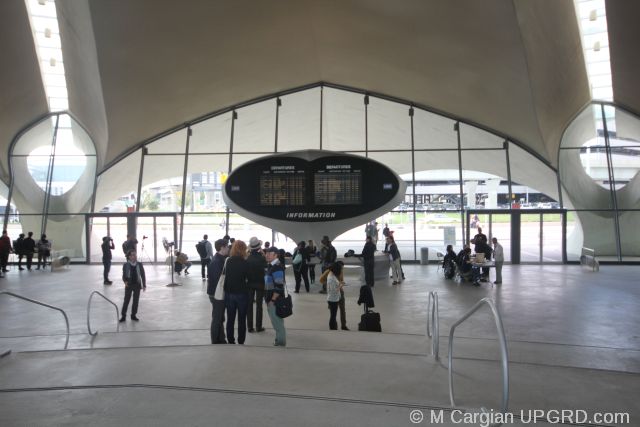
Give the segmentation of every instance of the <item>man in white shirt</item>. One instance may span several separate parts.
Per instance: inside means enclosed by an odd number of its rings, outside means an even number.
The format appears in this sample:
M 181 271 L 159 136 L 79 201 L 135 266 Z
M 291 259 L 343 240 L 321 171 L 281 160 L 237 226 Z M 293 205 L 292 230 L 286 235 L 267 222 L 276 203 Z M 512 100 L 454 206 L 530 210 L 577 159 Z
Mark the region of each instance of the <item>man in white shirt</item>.
M 494 259 L 495 263 L 496 279 L 494 284 L 502 284 L 502 277 L 501 273 L 504 260 L 504 253 L 502 245 L 499 244 L 497 238 L 493 237 L 492 241 L 494 248 Z

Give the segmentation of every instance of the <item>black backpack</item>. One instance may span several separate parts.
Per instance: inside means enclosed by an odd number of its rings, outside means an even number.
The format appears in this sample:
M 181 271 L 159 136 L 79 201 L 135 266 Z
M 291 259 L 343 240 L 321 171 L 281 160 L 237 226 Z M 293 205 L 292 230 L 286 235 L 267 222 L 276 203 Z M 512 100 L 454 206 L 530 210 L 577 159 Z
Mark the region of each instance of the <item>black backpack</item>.
M 196 249 L 201 259 L 207 258 L 207 252 L 205 242 L 204 240 L 196 244 Z

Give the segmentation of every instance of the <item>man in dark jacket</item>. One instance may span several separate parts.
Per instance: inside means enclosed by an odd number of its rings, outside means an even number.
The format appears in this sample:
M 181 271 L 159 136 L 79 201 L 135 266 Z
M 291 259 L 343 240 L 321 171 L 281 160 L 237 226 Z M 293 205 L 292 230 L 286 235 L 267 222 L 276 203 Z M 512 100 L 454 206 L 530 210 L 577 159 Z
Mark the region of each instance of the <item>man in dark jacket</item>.
M 335 248 L 331 243 L 328 236 L 324 235 L 321 241 L 322 247 L 320 252 L 320 256 L 322 263 L 322 272 L 326 271 L 336 261 L 337 257 L 337 252 Z M 326 294 L 326 282 L 322 289 L 318 292 Z
M 102 240 L 103 240 L 101 247 L 103 255 L 102 257 L 103 267 L 103 275 L 104 285 L 110 285 L 113 283 L 109 279 L 109 273 L 111 266 L 112 258 L 112 254 L 111 250 L 115 249 L 114 242 L 109 236 L 105 236 Z
M 126 319 L 127 308 L 133 293 L 133 303 L 131 313 L 131 319 L 135 321 L 139 320 L 136 315 L 137 314 L 139 298 L 141 289 L 146 292 L 146 277 L 144 268 L 141 262 L 137 261 L 137 255 L 135 251 L 130 251 L 127 255 L 127 262 L 124 263 L 123 268 L 123 274 L 122 278 L 125 285 L 125 297 L 122 308 L 120 322 L 124 322 Z
M 24 233 L 20 233 L 18 239 L 14 241 L 13 246 L 15 254 L 18 256 L 18 267 L 20 271 L 24 270 L 24 269 L 21 264 L 22 263 L 22 259 L 24 255 L 24 243 L 25 237 Z
M 3 230 L 0 239 L 0 266 L 3 272 L 8 272 L 7 266 L 8 262 L 9 253 L 13 252 L 12 243 L 7 233 L 7 230 Z
M 308 273 L 308 261 L 310 261 L 310 257 L 308 249 L 305 241 L 300 241 L 294 252 L 292 256 L 293 258 L 292 262 L 295 280 L 295 293 L 299 293 L 300 288 L 302 280 L 304 281 L 306 292 L 309 292 L 310 289 Z M 296 263 L 296 262 L 299 258 L 300 262 Z M 300 253 L 300 257 L 296 256 Z
M 262 253 L 261 248 L 262 242 L 256 237 L 251 237 L 249 244 L 250 253 L 247 259 L 248 267 L 248 283 L 250 288 L 249 301 L 249 307 L 247 313 L 247 322 L 248 330 L 251 334 L 256 331 L 261 333 L 265 330 L 262 326 L 263 314 L 264 284 L 264 274 L 267 263 Z M 256 330 L 253 326 L 254 324 L 253 307 L 254 301 L 256 305 L 255 320 Z
M 207 292 L 212 305 L 211 340 L 212 344 L 227 344 L 224 329 L 224 320 L 225 304 L 224 300 L 216 300 L 214 297 L 219 279 L 223 270 L 225 261 L 228 255 L 229 250 L 227 241 L 220 239 L 214 243 L 216 253 L 211 261 L 209 273 Z
M 30 231 L 25 239 L 23 243 L 23 251 L 26 257 L 26 261 L 27 269 L 31 271 L 32 262 L 35 251 L 36 242 L 32 237 L 34 233 Z
M 376 249 L 376 247 L 372 240 L 371 236 L 367 236 L 365 244 L 362 251 L 362 256 L 364 265 L 364 269 L 365 283 L 369 286 L 374 287 L 374 256 Z

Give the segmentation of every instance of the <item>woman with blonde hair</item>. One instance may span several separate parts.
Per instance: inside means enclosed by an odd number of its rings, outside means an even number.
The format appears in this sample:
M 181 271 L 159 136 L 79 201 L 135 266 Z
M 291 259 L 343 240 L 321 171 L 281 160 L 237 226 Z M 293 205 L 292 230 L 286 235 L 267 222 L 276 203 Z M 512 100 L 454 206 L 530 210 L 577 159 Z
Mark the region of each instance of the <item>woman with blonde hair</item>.
M 247 330 L 246 323 L 250 289 L 248 282 L 248 264 L 246 260 L 247 254 L 247 245 L 241 240 L 235 240 L 230 251 L 229 258 L 226 263 L 224 288 L 227 317 L 226 330 L 228 343 L 235 344 L 235 337 L 234 330 L 236 315 L 238 316 L 238 344 L 244 344 Z

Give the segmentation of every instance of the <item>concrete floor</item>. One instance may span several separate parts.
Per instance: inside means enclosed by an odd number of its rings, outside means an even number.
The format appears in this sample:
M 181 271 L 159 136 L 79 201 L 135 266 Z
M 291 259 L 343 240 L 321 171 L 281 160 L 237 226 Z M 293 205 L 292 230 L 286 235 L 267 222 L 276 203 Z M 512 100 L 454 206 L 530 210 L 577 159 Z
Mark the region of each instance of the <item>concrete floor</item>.
M 182 287 L 164 287 L 170 280 L 165 266 L 147 266 L 148 289 L 141 299 L 138 324 L 128 320 L 117 333 L 115 308 L 99 297 L 92 301 L 91 326 L 100 331 L 93 339 L 87 332 L 87 298 L 96 289 L 120 305 L 124 295 L 122 283 L 116 279 L 113 286 L 102 286 L 100 266 L 74 266 L 66 270 L 51 272 L 11 270 L 0 282 L 0 291 L 9 291 L 63 308 L 69 316 L 71 329 L 69 350 L 63 351 L 65 327 L 61 313 L 0 295 L 0 350 L 11 349 L 12 353 L 0 361 L 0 425 L 251 425 L 338 425 L 387 426 L 410 425 L 409 414 L 414 408 L 424 411 L 428 422 L 431 410 L 445 410 L 445 425 L 463 425 L 450 420 L 446 363 L 449 327 L 479 299 L 488 296 L 494 298 L 501 312 L 508 340 L 510 367 L 510 410 L 519 415 L 521 410 L 582 409 L 590 412 L 630 412 L 631 425 L 640 425 L 640 333 L 640 287 L 637 279 L 640 268 L 605 266 L 596 274 L 576 266 L 505 266 L 502 286 L 484 285 L 479 288 L 442 279 L 435 266 L 405 265 L 407 280 L 399 287 L 383 281 L 375 286 L 376 311 L 381 312 L 383 334 L 356 332 L 361 310 L 356 303 L 360 284 L 355 271 L 348 272 L 346 294 L 349 331 L 329 331 L 326 301 L 313 285 L 311 293 L 294 294 L 294 315 L 287 320 L 288 348 L 274 348 L 269 319 L 265 318 L 266 333 L 248 335 L 246 346 L 209 346 L 210 305 L 197 268 L 191 276 L 178 278 Z M 455 355 L 457 404 L 464 408 L 499 408 L 501 377 L 495 327 L 488 309 L 483 308 L 456 330 Z M 425 338 L 427 291 L 438 291 L 440 307 L 440 362 L 429 356 L 430 344 Z M 291 291 L 294 277 L 287 277 Z M 113 279 L 120 267 L 114 266 Z

